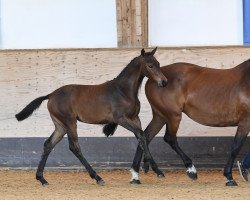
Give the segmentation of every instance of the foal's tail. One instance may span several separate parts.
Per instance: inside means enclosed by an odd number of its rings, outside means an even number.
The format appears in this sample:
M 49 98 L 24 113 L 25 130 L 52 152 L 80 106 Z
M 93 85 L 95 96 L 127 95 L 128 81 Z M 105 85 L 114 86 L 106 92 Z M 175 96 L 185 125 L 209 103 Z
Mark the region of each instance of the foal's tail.
M 112 136 L 117 128 L 118 124 L 114 123 L 109 123 L 111 124 L 106 124 L 103 128 L 103 132 L 108 138 L 111 134 Z
M 37 98 L 27 105 L 22 111 L 15 115 L 16 119 L 19 121 L 21 121 L 29 117 L 35 110 L 39 108 L 39 107 L 43 101 L 49 98 L 49 95 L 45 96 L 44 96 Z

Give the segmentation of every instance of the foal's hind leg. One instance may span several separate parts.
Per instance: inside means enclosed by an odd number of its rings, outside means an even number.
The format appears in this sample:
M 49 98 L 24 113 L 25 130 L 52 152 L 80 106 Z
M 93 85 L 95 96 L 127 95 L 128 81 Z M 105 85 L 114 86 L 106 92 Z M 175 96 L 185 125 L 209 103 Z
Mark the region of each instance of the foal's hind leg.
M 97 184 L 102 185 L 105 183 L 101 177 L 97 175 L 97 174 L 90 165 L 87 161 L 83 156 L 81 150 L 78 140 L 77 132 L 76 121 L 74 123 L 73 121 L 67 131 L 69 143 L 69 148 L 80 161 L 84 166 L 88 172 L 91 178 L 96 180 Z
M 44 168 L 48 157 L 51 151 L 60 140 L 62 139 L 66 132 L 64 130 L 57 122 L 54 122 L 55 126 L 55 130 L 51 136 L 45 141 L 44 146 L 44 150 L 40 160 L 36 174 L 36 179 L 40 181 L 43 184 L 41 185 L 46 185 L 49 183 L 44 179 L 43 174 Z

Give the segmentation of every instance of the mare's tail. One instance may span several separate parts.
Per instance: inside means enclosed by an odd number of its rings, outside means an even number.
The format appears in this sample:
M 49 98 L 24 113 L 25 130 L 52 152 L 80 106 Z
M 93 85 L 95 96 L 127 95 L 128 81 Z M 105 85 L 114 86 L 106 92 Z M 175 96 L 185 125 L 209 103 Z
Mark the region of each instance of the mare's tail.
M 35 110 L 39 108 L 39 107 L 43 101 L 49 98 L 49 95 L 45 96 L 44 96 L 37 98 L 27 105 L 22 111 L 15 115 L 16 119 L 19 121 L 21 121 L 29 117 Z
M 103 128 L 103 132 L 108 138 L 111 134 L 112 136 L 117 128 L 118 124 L 114 123 L 109 123 L 111 124 L 106 124 Z

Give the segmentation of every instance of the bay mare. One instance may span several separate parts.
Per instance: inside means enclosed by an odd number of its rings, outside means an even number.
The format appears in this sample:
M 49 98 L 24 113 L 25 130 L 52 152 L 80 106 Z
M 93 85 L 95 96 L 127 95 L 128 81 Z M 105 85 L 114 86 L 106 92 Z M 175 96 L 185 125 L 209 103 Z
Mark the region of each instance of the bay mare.
M 151 156 L 147 145 L 146 138 L 142 130 L 140 120 L 138 116 L 140 109 L 140 103 L 138 97 L 138 91 L 145 76 L 157 83 L 158 86 L 162 87 L 166 86 L 167 78 L 160 72 L 160 65 L 154 56 L 156 48 L 151 52 L 146 53 L 143 48 L 140 55 L 132 60 L 115 79 L 111 80 L 99 85 L 66 85 L 45 96 L 40 97 L 34 100 L 24 108 L 21 112 L 15 115 L 18 121 L 28 118 L 40 105 L 44 100 L 48 100 L 47 107 L 52 120 L 55 126 L 55 130 L 49 138 L 44 142 L 44 150 L 40 160 L 36 174 L 36 178 L 44 185 L 48 184 L 43 175 L 44 168 L 48 157 L 51 151 L 60 140 L 67 134 L 69 143 L 69 148 L 85 167 L 91 178 L 96 180 L 97 184 L 104 184 L 103 180 L 93 169 L 82 154 L 78 140 L 77 129 L 77 121 L 92 124 L 104 124 L 103 132 L 107 135 L 113 134 L 118 124 L 119 125 L 133 132 L 138 140 L 140 145 L 145 151 L 146 158 L 151 164 L 156 173 L 163 174 L 158 168 Z
M 227 179 L 226 186 L 236 186 L 237 184 L 234 180 L 232 174 L 232 169 L 235 159 L 247 137 L 250 129 L 250 60 L 248 60 L 231 69 L 214 69 L 202 67 L 187 63 L 177 63 L 162 67 L 161 70 L 168 80 L 167 86 L 163 88 L 158 88 L 151 79 L 147 81 L 145 88 L 146 95 L 152 109 L 153 118 L 147 127 L 145 133 L 148 137 L 149 143 L 153 138 L 161 129 L 166 124 L 166 129 L 164 137 L 164 141 L 169 144 L 172 148 L 182 159 L 187 170 L 189 177 L 193 179 L 197 179 L 197 173 L 192 161 L 182 150 L 178 144 L 176 136 L 182 116 L 182 112 L 198 123 L 208 126 L 219 127 L 238 126 L 237 131 L 231 149 L 230 155 L 224 169 L 224 175 Z M 138 146 L 132 166 L 133 171 L 138 172 L 143 153 L 140 147 Z M 148 171 L 148 164 L 145 162 L 145 170 Z M 139 180 L 138 174 L 137 179 Z

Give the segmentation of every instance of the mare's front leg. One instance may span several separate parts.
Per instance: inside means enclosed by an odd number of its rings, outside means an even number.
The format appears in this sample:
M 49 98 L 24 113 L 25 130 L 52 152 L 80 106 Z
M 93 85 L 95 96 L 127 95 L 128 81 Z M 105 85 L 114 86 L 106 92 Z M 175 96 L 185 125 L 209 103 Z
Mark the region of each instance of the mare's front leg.
M 164 141 L 168 143 L 172 148 L 182 159 L 187 169 L 187 174 L 191 179 L 196 180 L 197 178 L 197 172 L 194 166 L 192 161 L 182 150 L 179 146 L 177 140 L 176 134 L 181 120 L 181 115 L 178 115 L 172 114 L 168 112 L 169 116 L 164 119 L 158 116 L 158 120 L 155 116 L 156 119 L 151 122 L 147 129 L 153 129 L 150 131 L 154 131 L 153 127 L 154 129 L 154 126 L 157 132 L 157 127 L 158 125 L 158 129 L 161 129 L 162 128 L 162 124 L 165 120 L 166 125 L 166 129 L 164 137 Z M 149 168 L 148 164 L 144 162 L 144 168 L 145 172 Z M 158 130 L 158 131 L 156 134 L 160 131 L 161 130 Z M 148 132 L 146 131 L 145 131 L 146 133 Z
M 151 166 L 154 171 L 160 171 L 158 168 L 157 164 L 156 164 L 151 155 L 148 146 L 146 136 L 142 130 L 141 125 L 139 118 L 140 117 L 136 117 L 136 118 L 132 120 L 126 117 L 127 116 L 122 116 L 117 120 L 118 124 L 134 133 L 138 141 L 140 146 L 143 150 L 145 155 L 145 159 L 149 162 L 150 162 Z M 139 179 L 137 177 L 138 175 L 132 171 L 130 172 L 133 174 L 134 178 L 132 178 L 131 183 L 140 183 Z
M 224 169 L 224 175 L 227 179 L 226 186 L 237 186 L 236 180 L 235 182 L 232 175 L 232 169 L 235 159 L 244 143 L 250 130 L 250 120 L 244 119 L 244 121 L 241 121 L 238 126 L 236 134 L 232 145 L 231 152 L 230 156 L 226 165 Z

